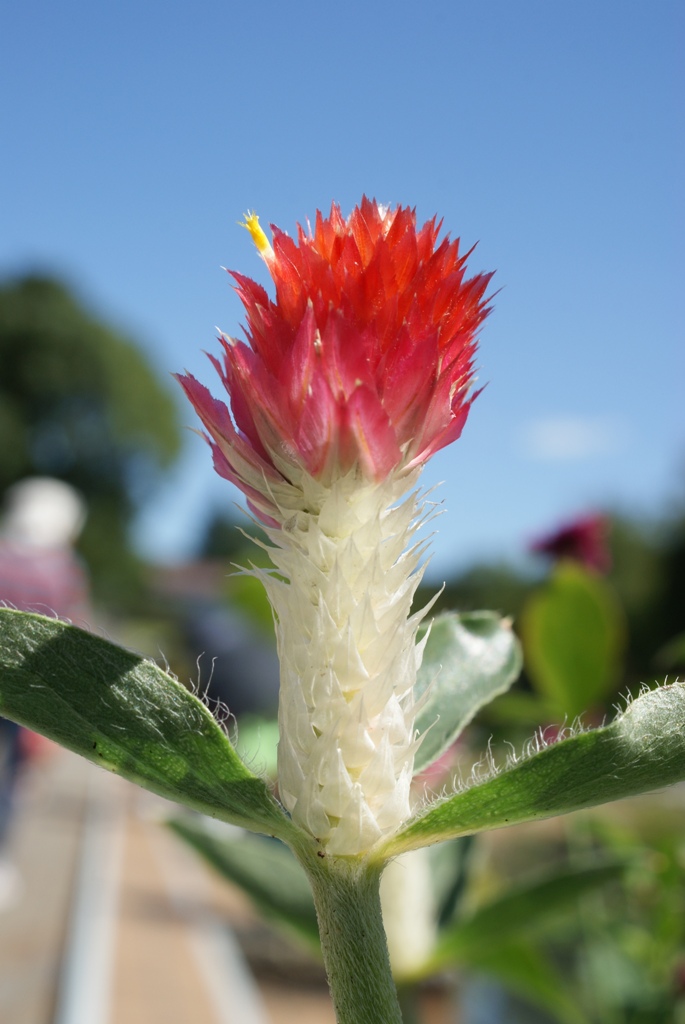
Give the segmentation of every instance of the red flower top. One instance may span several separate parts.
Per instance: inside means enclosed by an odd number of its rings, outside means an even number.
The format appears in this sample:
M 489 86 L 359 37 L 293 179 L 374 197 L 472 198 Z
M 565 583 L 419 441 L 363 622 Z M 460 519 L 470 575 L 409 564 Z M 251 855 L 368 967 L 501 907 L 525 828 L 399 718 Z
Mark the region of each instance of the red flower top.
M 299 227 L 296 240 L 273 226 L 273 250 L 253 214 L 246 221 L 275 283 L 275 301 L 255 280 L 233 273 L 247 316 L 247 343 L 222 336 L 224 362 L 212 358 L 230 397 L 231 412 L 190 375 L 178 377 L 213 439 L 216 468 L 252 498 L 259 491 L 262 506 L 271 479 L 295 481 L 302 470 L 326 484 L 357 465 L 366 479 L 382 481 L 394 470 L 416 467 L 461 434 L 474 395 L 470 394 L 477 330 L 490 310 L 484 297 L 491 273 L 465 279 L 466 255 L 459 255 L 459 241 L 437 240 L 441 225 L 433 218 L 417 230 L 415 212 L 402 206 L 389 210 L 365 198 L 346 220 L 335 203 L 328 217 L 317 214 L 314 232 Z

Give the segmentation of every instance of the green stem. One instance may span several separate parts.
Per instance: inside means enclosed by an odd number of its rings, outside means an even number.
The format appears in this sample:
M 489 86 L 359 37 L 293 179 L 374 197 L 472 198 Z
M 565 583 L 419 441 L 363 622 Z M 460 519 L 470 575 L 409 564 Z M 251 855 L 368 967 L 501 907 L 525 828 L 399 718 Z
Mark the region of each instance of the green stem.
M 402 1017 L 390 968 L 387 946 L 381 913 L 379 885 L 381 869 L 354 858 L 318 857 L 309 850 L 298 850 L 298 856 L 309 876 L 317 912 L 323 957 L 338 1024 L 402 1024 Z

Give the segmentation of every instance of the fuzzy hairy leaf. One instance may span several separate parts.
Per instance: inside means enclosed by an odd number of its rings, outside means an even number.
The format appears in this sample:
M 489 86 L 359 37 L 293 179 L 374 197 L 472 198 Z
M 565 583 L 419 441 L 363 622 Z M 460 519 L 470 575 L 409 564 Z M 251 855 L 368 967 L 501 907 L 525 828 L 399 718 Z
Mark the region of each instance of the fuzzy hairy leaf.
M 657 789 L 685 779 L 685 683 L 677 682 L 648 692 L 636 699 L 610 725 L 561 740 L 485 780 L 431 805 L 377 849 L 378 856 L 383 858 L 449 838 L 557 815 Z
M 428 690 L 428 696 L 416 719 L 416 728 L 424 737 L 415 758 L 415 774 L 432 763 L 453 743 L 483 705 L 508 689 L 519 675 L 522 665 L 520 647 L 509 623 L 494 612 L 480 611 L 461 614 L 449 613 L 438 616 L 433 621 L 415 687 L 417 701 Z
M 99 765 L 161 795 L 218 818 L 282 837 L 295 830 L 261 779 L 250 773 L 205 705 L 157 665 L 96 636 L 57 620 L 7 609 L 0 609 L 0 714 L 45 735 Z

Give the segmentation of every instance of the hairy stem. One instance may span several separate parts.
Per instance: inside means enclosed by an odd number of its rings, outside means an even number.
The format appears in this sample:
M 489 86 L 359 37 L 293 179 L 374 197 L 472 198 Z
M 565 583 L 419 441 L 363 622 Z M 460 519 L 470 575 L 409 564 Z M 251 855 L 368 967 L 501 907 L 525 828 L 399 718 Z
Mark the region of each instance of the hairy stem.
M 298 855 L 309 876 L 317 912 L 324 961 L 338 1024 L 402 1024 L 402 1016 L 390 968 L 387 946 L 381 913 L 379 886 L 381 869 L 356 858 L 327 857 L 321 858 L 308 851 L 299 850 Z

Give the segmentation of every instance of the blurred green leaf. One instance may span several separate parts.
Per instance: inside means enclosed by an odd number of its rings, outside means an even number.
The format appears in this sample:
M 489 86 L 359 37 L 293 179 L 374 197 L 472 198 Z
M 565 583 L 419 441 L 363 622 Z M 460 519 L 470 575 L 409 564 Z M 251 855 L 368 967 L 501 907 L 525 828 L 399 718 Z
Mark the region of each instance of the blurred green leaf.
M 433 619 L 415 689 L 417 700 L 428 690 L 426 702 L 421 708 L 415 723 L 417 729 L 424 737 L 415 759 L 415 774 L 433 763 L 456 739 L 482 706 L 509 688 L 521 671 L 521 657 L 519 645 L 509 622 L 492 612 L 483 611 L 464 614 L 447 613 Z
M 455 915 L 467 884 L 471 866 L 474 859 L 475 836 L 470 835 L 433 846 L 430 851 L 430 866 L 432 886 L 437 910 L 437 922 L 439 930 L 444 928 Z
M 576 1000 L 569 991 L 562 976 L 543 954 L 530 945 L 518 942 L 494 946 L 491 950 L 480 947 L 476 950 L 464 952 L 463 962 L 474 969 L 495 977 L 507 988 L 547 1011 L 563 1024 L 588 1024 L 588 1018 L 578 1005 Z
M 671 1015 L 658 1012 L 665 996 L 668 1003 L 672 1004 L 672 993 L 668 993 L 669 985 L 659 993 L 645 965 L 626 953 L 621 947 L 620 936 L 610 935 L 604 921 L 598 933 L 587 938 L 581 952 L 582 968 L 595 1005 L 604 1018 L 615 1019 L 619 1013 L 619 1019 L 641 1022 L 645 1024 L 672 1024 L 674 1019 Z M 666 956 L 666 963 L 673 964 L 673 957 Z
M 85 631 L 56 620 L 0 608 L 0 714 L 45 735 L 99 765 L 168 798 L 180 802 L 212 816 L 281 837 L 291 834 L 295 829 L 261 780 L 248 770 L 205 705 L 157 665 Z
M 487 708 L 487 722 L 501 726 L 521 726 L 529 730 L 541 725 L 547 725 L 554 720 L 558 713 L 558 707 L 554 701 L 543 698 L 537 694 L 518 690 L 503 694 L 495 699 Z
M 378 848 L 378 856 L 386 857 L 446 839 L 526 821 L 549 817 L 656 789 L 685 779 L 685 683 L 677 682 L 648 692 L 636 699 L 608 726 L 575 735 L 545 748 L 484 781 L 431 805 Z
M 620 863 L 605 863 L 560 871 L 525 885 L 517 886 L 478 908 L 470 915 L 456 922 L 444 932 L 435 951 L 431 966 L 437 969 L 454 960 L 459 960 L 465 950 L 473 952 L 479 948 L 488 949 L 519 938 L 522 934 L 541 929 L 558 919 L 560 914 L 574 906 L 584 894 L 622 876 L 626 866 Z
M 667 670 L 672 670 L 685 666 L 685 631 L 674 637 L 659 649 L 654 659 L 654 663 Z
M 320 945 L 316 914 L 311 890 L 304 871 L 288 848 L 279 842 L 239 833 L 231 835 L 217 834 L 210 824 L 199 819 L 175 818 L 169 822 L 170 827 L 199 853 L 222 876 L 241 888 L 251 899 L 264 916 L 291 933 L 295 933 L 312 950 L 320 955 Z
M 240 757 L 245 763 L 256 767 L 260 773 L 264 773 L 270 778 L 275 779 L 277 775 L 277 759 L 279 735 L 279 728 L 277 720 L 262 718 L 258 716 L 248 714 L 241 716 L 235 742 L 235 747 Z
M 623 622 L 620 608 L 610 588 L 602 578 L 571 561 L 559 563 L 547 584 L 532 596 L 524 607 L 520 622 L 524 645 L 526 669 L 532 683 L 539 692 L 556 703 L 559 715 L 574 718 L 586 709 L 598 706 L 613 689 L 618 675 L 623 638 Z

